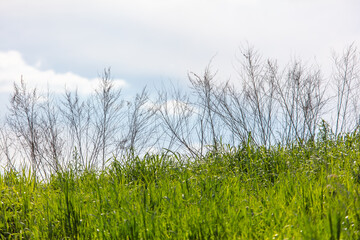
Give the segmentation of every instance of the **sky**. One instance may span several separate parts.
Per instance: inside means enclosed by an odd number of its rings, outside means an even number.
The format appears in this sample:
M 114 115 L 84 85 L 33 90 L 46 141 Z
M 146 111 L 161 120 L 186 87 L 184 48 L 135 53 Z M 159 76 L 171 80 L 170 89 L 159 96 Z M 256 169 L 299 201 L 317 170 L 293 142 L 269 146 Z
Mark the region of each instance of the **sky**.
M 239 52 L 239 47 L 249 44 L 254 47 L 266 58 L 278 59 L 280 64 L 285 64 L 290 59 L 296 57 L 308 62 L 314 62 L 328 69 L 332 51 L 340 51 L 351 43 L 360 44 L 360 0 L 150 0 L 51 0 L 0 0 L 0 112 L 4 112 L 15 82 L 19 82 L 22 77 L 30 87 L 60 92 L 66 88 L 71 90 L 78 89 L 81 94 L 89 94 L 96 86 L 96 81 L 104 68 L 111 67 L 112 76 L 117 85 L 130 94 L 140 91 L 143 86 L 157 86 L 172 81 L 184 86 L 188 84 L 187 77 L 188 72 L 201 73 L 213 58 L 212 67 L 218 71 L 218 78 L 226 80 L 236 78 L 236 56 Z

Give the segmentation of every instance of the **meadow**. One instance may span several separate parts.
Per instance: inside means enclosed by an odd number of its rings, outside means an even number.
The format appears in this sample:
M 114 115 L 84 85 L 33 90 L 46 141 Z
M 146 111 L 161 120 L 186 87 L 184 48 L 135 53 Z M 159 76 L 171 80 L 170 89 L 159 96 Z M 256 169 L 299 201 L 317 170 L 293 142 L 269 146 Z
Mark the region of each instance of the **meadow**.
M 17 172 L 9 170 L 0 176 L 0 239 L 7 239 L 360 239 L 360 135 L 358 131 L 336 137 L 329 135 L 326 129 L 322 130 L 316 139 L 303 142 L 299 141 L 287 146 L 280 145 L 268 147 L 257 146 L 250 141 L 245 142 L 238 147 L 224 146 L 216 151 L 208 151 L 205 157 L 196 159 L 172 152 L 154 155 L 149 154 L 141 157 L 130 154 L 121 159 L 113 159 L 110 165 L 102 171 L 68 169 L 53 175 L 46 181 L 35 177 L 28 171 Z
M 28 88 L 24 80 L 15 84 L 4 124 L 0 126 L 0 239 L 332 239 L 360 239 L 360 127 L 360 98 L 360 53 L 353 43 L 340 54 L 333 53 L 333 74 L 324 77 L 319 66 L 305 64 L 299 60 L 290 61 L 285 67 L 279 66 L 276 60 L 264 59 L 252 47 L 241 49 L 238 65 L 239 75 L 236 80 L 221 81 L 211 69 L 211 61 L 202 74 L 188 73 L 189 89 L 165 87 L 152 94 L 145 88 L 131 99 L 123 96 L 122 90 L 114 85 L 110 69 L 105 69 L 94 92 L 86 96 L 67 90 L 62 94 L 38 92 L 36 88 Z

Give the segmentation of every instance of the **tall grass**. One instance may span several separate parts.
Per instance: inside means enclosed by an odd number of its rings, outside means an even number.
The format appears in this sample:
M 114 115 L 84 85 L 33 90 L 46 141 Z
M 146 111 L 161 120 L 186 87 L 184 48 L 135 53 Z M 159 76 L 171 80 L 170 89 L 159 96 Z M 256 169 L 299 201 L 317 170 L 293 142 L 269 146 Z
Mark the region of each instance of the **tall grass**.
M 328 134 L 327 129 L 322 129 L 319 139 L 300 143 L 295 143 L 291 146 L 257 147 L 249 141 L 238 147 L 223 146 L 216 152 L 209 152 L 204 159 L 191 159 L 175 154 L 147 155 L 141 158 L 129 155 L 128 159 L 115 159 L 108 168 L 100 172 L 88 170 L 80 171 L 71 169 L 53 176 L 49 181 L 41 181 L 28 172 L 6 171 L 0 178 L 0 239 L 7 239 L 360 239 L 360 136 L 357 131 L 336 138 Z

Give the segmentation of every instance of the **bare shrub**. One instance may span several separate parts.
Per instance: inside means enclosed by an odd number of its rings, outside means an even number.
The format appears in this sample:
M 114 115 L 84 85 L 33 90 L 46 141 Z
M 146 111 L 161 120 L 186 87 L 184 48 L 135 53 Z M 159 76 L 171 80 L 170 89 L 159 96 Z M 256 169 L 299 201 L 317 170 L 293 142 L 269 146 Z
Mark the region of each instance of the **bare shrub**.
M 91 118 L 94 122 L 93 152 L 91 158 L 94 162 L 100 156 L 102 169 L 104 169 L 106 161 L 116 145 L 115 138 L 119 133 L 120 127 L 125 115 L 123 111 L 124 102 L 121 98 L 121 89 L 115 87 L 112 81 L 110 68 L 104 70 L 103 74 L 101 76 L 98 87 L 95 91 L 95 95 L 92 104 L 93 116 Z
M 40 171 L 42 168 L 42 159 L 40 155 L 39 149 L 42 141 L 40 130 L 39 101 L 39 96 L 37 93 L 36 89 L 28 90 L 25 83 L 22 78 L 20 85 L 14 83 L 14 91 L 11 97 L 10 103 L 9 114 L 7 118 L 7 123 L 12 131 L 16 136 L 20 146 L 21 146 L 30 162 L 30 163 L 34 176 L 38 174 L 43 175 Z
M 43 139 L 41 147 L 41 155 L 44 162 L 47 162 L 50 171 L 58 172 L 62 170 L 66 161 L 64 153 L 65 140 L 61 133 L 64 131 L 64 127 L 60 120 L 60 112 L 57 105 L 55 103 L 56 101 L 48 89 L 45 102 L 42 104 L 40 109 L 42 113 L 40 120 L 40 126 L 39 124 L 42 139 Z
M 334 65 L 332 79 L 333 85 L 335 89 L 336 93 L 335 97 L 336 101 L 335 124 L 335 134 L 336 136 L 340 133 L 354 129 L 359 123 L 358 101 L 357 99 L 359 95 L 360 71 L 359 61 L 360 59 L 359 53 L 355 45 L 351 43 L 351 45 L 347 47 L 341 55 L 333 53 L 333 57 Z
M 205 145 L 204 128 L 201 113 L 202 115 L 201 109 L 198 109 L 191 99 L 191 95 L 188 93 L 179 89 L 173 88 L 170 90 L 168 89 L 158 93 L 159 97 L 157 101 L 159 116 L 161 120 L 161 126 L 167 140 L 165 148 L 171 150 L 184 152 L 195 158 L 203 156 L 205 149 Z
M 314 137 L 316 133 L 315 132 L 320 120 L 323 108 L 327 101 L 324 95 L 326 88 L 322 87 L 323 80 L 319 69 L 313 68 L 308 69 L 299 61 L 293 61 L 285 71 L 285 73 L 281 78 L 276 81 L 276 90 L 279 103 L 281 107 L 281 116 L 280 116 L 282 128 L 281 140 L 285 143 L 289 143 L 295 140 L 297 141 L 309 139 Z
M 218 151 L 219 146 L 221 133 L 220 135 L 221 128 L 220 123 L 220 119 L 216 111 L 218 108 L 219 101 L 216 98 L 218 90 L 218 86 L 215 85 L 215 79 L 216 73 L 214 74 L 211 72 L 210 63 L 206 68 L 202 76 L 195 73 L 190 73 L 188 76 L 191 85 L 191 89 L 194 96 L 195 101 L 193 103 L 197 110 L 197 120 L 196 124 L 198 127 L 196 128 L 197 132 L 198 139 L 200 146 L 201 152 L 203 152 L 205 146 L 211 146 L 215 152 Z
M 328 115 L 332 117 L 335 136 L 352 130 L 359 126 L 360 119 L 359 110 L 359 53 L 353 43 L 340 55 L 333 54 L 334 68 L 329 84 L 325 84 L 325 79 L 317 66 L 303 64 L 300 60 L 291 61 L 284 68 L 280 68 L 275 60 L 265 59 L 251 47 L 241 48 L 236 68 L 238 74 L 235 81 L 221 81 L 211 69 L 211 61 L 202 74 L 188 73 L 189 88 L 185 90 L 175 87 L 158 91 L 157 98 L 152 100 L 146 87 L 133 98 L 127 100 L 123 99 L 122 90 L 116 87 L 109 67 L 100 75 L 98 87 L 90 95 L 79 95 L 77 91 L 68 91 L 60 98 L 49 91 L 44 96 L 40 96 L 36 89 L 28 89 L 22 78 L 20 84 L 14 84 L 14 91 L 11 97 L 9 111 L 6 123 L 0 130 L 0 158 L 5 159 L 7 169 L 17 169 L 17 159 L 24 159 L 36 176 L 45 177 L 50 173 L 58 172 L 70 166 L 76 170 L 87 169 L 106 169 L 109 160 L 113 157 L 124 157 L 130 161 L 129 156 L 143 155 L 153 149 L 184 153 L 193 158 L 201 158 L 210 152 L 214 153 L 222 151 L 224 144 L 238 145 L 250 141 L 259 146 L 269 147 L 279 144 L 301 143 L 315 139 L 324 124 L 323 119 Z M 334 96 L 329 100 L 328 85 L 332 85 L 335 90 Z M 333 110 L 326 112 L 333 104 Z
M 126 112 L 127 116 L 127 120 L 126 127 L 128 130 L 125 134 L 125 138 L 122 140 L 123 148 L 131 151 L 136 155 L 142 152 L 146 149 L 149 149 L 155 146 L 158 140 L 156 137 L 156 131 L 158 127 L 158 124 L 156 120 L 156 114 L 157 110 L 155 106 L 149 102 L 149 96 L 145 87 L 141 92 L 142 93 L 137 94 L 133 100 L 127 104 L 127 108 Z

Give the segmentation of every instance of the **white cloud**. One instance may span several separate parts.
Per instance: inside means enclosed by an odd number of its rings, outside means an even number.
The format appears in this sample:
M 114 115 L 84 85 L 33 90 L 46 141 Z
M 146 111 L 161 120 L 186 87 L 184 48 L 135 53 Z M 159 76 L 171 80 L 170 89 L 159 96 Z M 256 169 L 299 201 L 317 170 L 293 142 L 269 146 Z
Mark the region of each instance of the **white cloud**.
M 37 62 L 35 66 L 32 66 L 26 63 L 19 52 L 15 51 L 8 51 L 6 52 L 0 52 L 0 93 L 8 93 L 13 91 L 13 82 L 19 82 L 23 78 L 27 85 L 32 88 L 37 87 L 40 91 L 44 91 L 48 89 L 53 92 L 58 93 L 64 92 L 65 88 L 71 91 L 78 89 L 79 94 L 88 94 L 94 91 L 98 84 L 98 78 L 90 79 L 86 78 L 70 72 L 64 73 L 57 73 L 52 70 L 48 70 L 44 71 L 39 69 L 41 62 Z M 115 87 L 126 87 L 127 83 L 121 79 L 114 79 L 114 83 Z
M 34 0 L 30 3 L 23 0 L 14 0 L 0 2 L 0 38 L 5 49 L 26 49 L 26 59 L 36 56 L 44 60 L 43 66 L 53 69 L 57 67 L 68 70 L 93 69 L 99 66 L 111 66 L 115 71 L 124 72 L 128 75 L 140 75 L 145 77 L 150 75 L 183 78 L 188 70 L 200 72 L 216 53 L 215 66 L 227 76 L 232 74 L 232 61 L 239 45 L 247 41 L 261 51 L 266 57 L 280 58 L 282 64 L 295 55 L 308 60 L 312 59 L 316 56 L 321 63 L 329 57 L 331 48 L 342 47 L 360 38 L 359 18 L 360 0 L 291 0 L 152 0 L 93 0 L 89 1 L 81 0 L 74 1 L 70 0 L 54 1 Z

